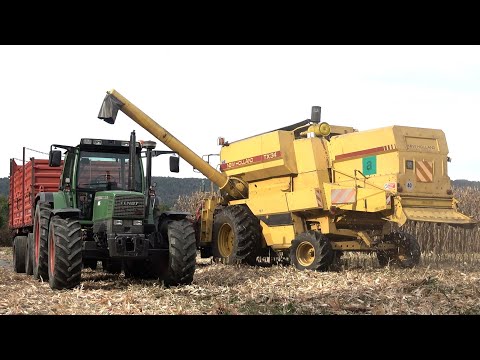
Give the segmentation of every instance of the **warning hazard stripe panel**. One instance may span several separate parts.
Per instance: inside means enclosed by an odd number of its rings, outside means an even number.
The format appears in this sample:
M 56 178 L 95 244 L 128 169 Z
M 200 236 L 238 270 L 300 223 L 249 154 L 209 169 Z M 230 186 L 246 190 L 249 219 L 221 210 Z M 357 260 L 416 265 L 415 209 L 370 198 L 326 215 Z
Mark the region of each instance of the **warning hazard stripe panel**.
M 331 192 L 331 200 L 332 204 L 345 204 L 354 203 L 355 201 L 355 197 L 356 193 L 355 189 L 332 189 Z
M 323 208 L 323 203 L 320 189 L 316 188 L 315 191 L 316 199 L 318 207 Z
M 433 162 L 425 161 L 416 161 L 415 171 L 416 173 L 416 177 L 417 181 L 422 182 L 433 182 Z
M 367 149 L 353 152 L 349 153 L 341 154 L 335 156 L 335 160 L 341 160 L 349 158 L 358 157 L 362 156 L 376 153 L 392 151 L 396 149 L 396 145 L 392 144 L 388 145 Z

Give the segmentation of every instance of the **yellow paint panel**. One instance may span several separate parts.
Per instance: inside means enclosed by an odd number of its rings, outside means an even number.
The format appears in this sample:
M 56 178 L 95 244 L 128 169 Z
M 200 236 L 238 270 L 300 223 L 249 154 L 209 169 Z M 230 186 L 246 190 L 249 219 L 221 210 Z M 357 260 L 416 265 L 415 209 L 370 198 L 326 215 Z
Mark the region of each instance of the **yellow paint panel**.
M 287 198 L 288 206 L 290 211 L 297 211 L 311 209 L 319 208 L 319 202 L 317 199 L 317 194 L 314 188 L 306 188 L 308 189 L 297 190 L 291 193 L 287 193 Z M 322 193 L 320 201 L 323 205 L 324 197 Z
M 275 249 L 280 249 L 289 248 L 291 245 L 291 243 L 295 237 L 295 234 L 293 225 L 283 226 L 278 226 L 270 227 L 261 220 L 261 224 L 263 231 L 263 235 L 265 239 L 267 246 L 271 246 Z
M 286 194 L 282 192 L 278 192 L 274 193 L 267 193 L 263 195 L 253 196 L 248 199 L 239 201 L 233 201 L 229 204 L 237 204 L 244 203 L 248 205 L 252 212 L 256 215 L 283 213 L 288 212 L 288 207 L 286 198 Z

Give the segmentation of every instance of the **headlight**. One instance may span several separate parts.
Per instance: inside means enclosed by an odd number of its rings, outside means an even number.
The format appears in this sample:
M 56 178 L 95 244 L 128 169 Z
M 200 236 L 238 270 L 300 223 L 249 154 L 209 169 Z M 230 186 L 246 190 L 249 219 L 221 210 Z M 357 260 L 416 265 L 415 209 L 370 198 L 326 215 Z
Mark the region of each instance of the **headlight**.
M 121 225 L 119 226 L 123 225 L 123 220 L 114 220 L 114 225 Z
M 139 226 L 143 225 L 143 220 L 133 220 L 133 225 L 135 226 Z

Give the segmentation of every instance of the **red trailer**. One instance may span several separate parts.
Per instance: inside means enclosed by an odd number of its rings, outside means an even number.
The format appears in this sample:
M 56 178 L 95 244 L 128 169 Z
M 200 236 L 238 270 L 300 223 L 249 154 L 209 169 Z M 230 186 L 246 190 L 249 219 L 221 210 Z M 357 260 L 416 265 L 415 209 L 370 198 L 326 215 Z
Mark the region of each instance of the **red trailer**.
M 28 246 L 33 240 L 33 223 L 35 207 L 34 203 L 36 195 L 40 192 L 56 192 L 59 188 L 60 178 L 63 166 L 59 167 L 49 167 L 48 163 L 48 159 L 39 159 L 31 158 L 28 162 L 23 161 L 20 165 L 12 158 L 10 162 L 10 179 L 9 204 L 9 226 L 13 236 L 13 240 L 14 262 L 14 267 L 17 272 L 26 272 L 30 274 L 34 271 L 26 266 L 28 257 L 32 246 Z

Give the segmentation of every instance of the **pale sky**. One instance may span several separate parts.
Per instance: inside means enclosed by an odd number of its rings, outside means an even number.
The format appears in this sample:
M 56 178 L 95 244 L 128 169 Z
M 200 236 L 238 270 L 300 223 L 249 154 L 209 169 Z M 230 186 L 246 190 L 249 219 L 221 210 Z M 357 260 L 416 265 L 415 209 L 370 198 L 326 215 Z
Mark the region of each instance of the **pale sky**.
M 0 89 L 2 136 L 0 143 L 0 177 L 9 176 L 9 158 L 21 158 L 23 146 L 46 152 L 52 143 L 75 145 L 84 137 L 128 140 L 131 131 L 136 129 L 137 139 L 156 140 L 121 112 L 115 125 L 110 125 L 96 118 L 107 89 L 114 88 L 198 154 L 218 153 L 217 136 L 233 141 L 310 118 L 311 105 L 322 106 L 322 120 L 334 125 L 351 126 L 361 131 L 385 126 L 400 125 L 442 129 L 446 135 L 452 162 L 448 165 L 451 179 L 480 180 L 480 155 L 477 147 L 480 143 L 480 46 L 0 46 Z M 180 174 L 173 174 L 168 171 L 168 155 L 153 160 L 153 176 L 201 177 L 182 159 Z M 27 158 L 45 156 L 27 151 Z M 164 145 L 157 141 L 157 149 L 167 149 Z

